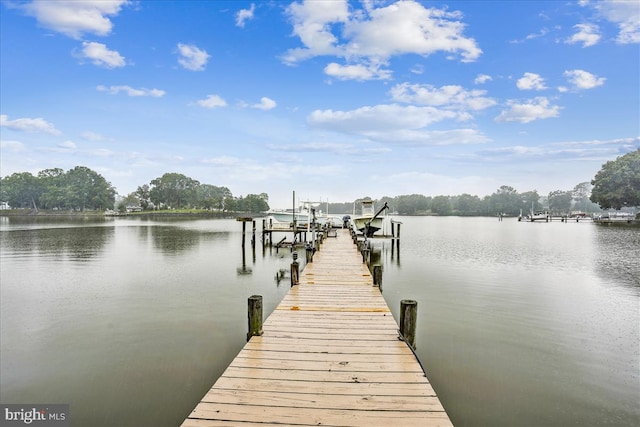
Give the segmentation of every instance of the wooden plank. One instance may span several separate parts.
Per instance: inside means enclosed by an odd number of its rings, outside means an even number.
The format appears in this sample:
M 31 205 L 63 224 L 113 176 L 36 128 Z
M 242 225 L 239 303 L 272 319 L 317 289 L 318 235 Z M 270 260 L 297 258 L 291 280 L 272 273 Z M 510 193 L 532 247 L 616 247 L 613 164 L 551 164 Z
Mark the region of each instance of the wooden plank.
M 351 409 L 337 409 L 286 407 L 274 407 L 254 405 L 222 404 L 211 404 L 203 402 L 191 413 L 190 418 L 207 419 L 234 423 L 247 421 L 256 423 L 261 422 L 290 425 L 311 425 L 355 427 L 388 426 L 418 427 L 439 426 L 452 426 L 445 411 L 375 411 Z M 203 422 L 204 426 L 209 425 Z
M 277 380 L 282 381 L 283 378 L 291 378 L 292 381 L 333 382 L 347 383 L 352 382 L 384 384 L 401 384 L 405 383 L 412 384 L 420 384 L 418 391 L 423 389 L 421 384 L 429 381 L 422 372 L 386 372 L 382 371 L 374 372 L 360 372 L 356 375 L 351 372 L 342 372 L 334 371 L 328 372 L 306 371 L 294 372 L 290 369 L 269 369 L 247 368 L 238 368 L 230 365 L 224 372 L 223 378 L 240 378 L 262 380 Z M 221 384 L 216 383 L 216 388 Z
M 215 394 L 218 389 L 243 390 L 259 390 L 277 393 L 306 393 L 344 395 L 359 395 L 364 393 L 380 396 L 436 396 L 431 386 L 424 378 L 411 382 L 375 382 L 360 380 L 360 378 L 375 377 L 376 373 L 368 374 L 350 375 L 350 381 L 324 381 L 318 372 L 315 376 L 310 372 L 294 372 L 287 370 L 285 374 L 290 375 L 301 374 L 301 378 L 306 378 L 305 380 L 291 379 L 282 379 L 234 377 L 223 375 L 208 392 Z M 330 378 L 339 377 L 338 373 L 331 373 Z
M 450 421 L 414 354 L 404 342 L 398 339 L 398 326 L 378 289 L 372 286 L 372 277 L 346 232 L 342 232 L 334 239 L 329 239 L 300 274 L 300 284 L 293 287 L 263 325 L 263 336 L 253 336 L 183 423 L 184 427 L 232 425 L 251 426 L 289 425 L 358 426 L 452 426 Z
M 202 402 L 214 404 L 256 405 L 257 400 L 263 406 L 286 408 L 305 408 L 342 409 L 347 408 L 356 410 L 383 411 L 443 411 L 441 404 L 435 396 L 378 395 L 369 391 L 372 391 L 363 385 L 359 393 L 344 394 L 338 393 L 321 392 L 313 388 L 309 388 L 305 390 L 283 391 L 252 389 L 226 389 L 218 388 L 214 389 L 203 398 Z

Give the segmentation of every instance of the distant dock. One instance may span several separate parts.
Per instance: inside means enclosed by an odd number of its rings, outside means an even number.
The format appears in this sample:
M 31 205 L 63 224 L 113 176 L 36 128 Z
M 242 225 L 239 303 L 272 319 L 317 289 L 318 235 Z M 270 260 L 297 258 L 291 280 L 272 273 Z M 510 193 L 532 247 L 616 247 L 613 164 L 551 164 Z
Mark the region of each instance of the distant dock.
M 400 337 L 398 326 L 378 287 L 373 285 L 373 278 L 347 230 L 337 230 L 336 238 L 327 239 L 300 274 L 298 280 L 263 325 L 253 326 L 249 314 L 250 337 L 249 341 L 183 423 L 182 427 L 235 425 L 360 426 L 452 426 L 451 421 L 441 404 L 405 336 Z M 409 322 L 403 311 L 401 325 Z

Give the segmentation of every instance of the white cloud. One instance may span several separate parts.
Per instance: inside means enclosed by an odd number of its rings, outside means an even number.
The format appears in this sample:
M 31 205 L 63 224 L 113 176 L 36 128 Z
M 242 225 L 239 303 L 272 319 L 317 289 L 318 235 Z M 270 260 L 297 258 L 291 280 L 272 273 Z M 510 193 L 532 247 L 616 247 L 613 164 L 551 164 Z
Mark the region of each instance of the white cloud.
M 77 145 L 74 142 L 70 141 L 65 141 L 58 144 L 57 145 L 61 150 L 66 151 L 73 151 L 77 149 Z
M 367 106 L 349 111 L 319 110 L 313 111 L 308 117 L 308 121 L 311 125 L 335 131 L 367 135 L 371 132 L 375 132 L 408 129 L 419 129 L 443 120 L 460 118 L 459 114 L 455 112 L 439 109 L 429 106 L 422 107 L 412 106 L 402 106 L 395 104 L 386 104 L 371 107 Z
M 583 70 L 575 69 L 577 70 L 569 70 L 564 72 L 564 76 L 567 77 L 568 81 L 577 89 L 591 89 L 603 85 L 607 78 L 600 77 Z
M 113 95 L 123 92 L 132 97 L 139 97 L 143 96 L 156 97 L 161 97 L 165 95 L 165 91 L 157 89 L 150 89 L 142 88 L 136 89 L 126 85 L 112 86 L 107 87 L 102 85 L 100 85 L 95 88 L 99 91 L 106 92 Z
M 381 70 L 378 65 L 355 64 L 353 65 L 342 65 L 332 62 L 326 66 L 324 70 L 325 74 L 340 80 L 386 80 L 391 78 L 392 71 L 388 70 Z
M 25 147 L 23 143 L 18 141 L 12 140 L 0 140 L 0 149 L 5 152 L 18 152 L 23 151 Z
M 368 19 L 353 19 L 349 22 L 345 31 L 350 40 L 346 50 L 349 55 L 369 56 L 386 58 L 395 55 L 411 53 L 423 55 L 429 55 L 440 51 L 450 53 L 460 53 L 463 62 L 470 62 L 478 58 L 482 51 L 478 48 L 474 40 L 463 36 L 464 25 L 459 20 L 462 14 L 455 12 L 449 12 L 443 9 L 427 9 L 419 3 L 414 1 L 399 1 L 386 7 L 370 10 Z
M 87 132 L 84 132 L 80 135 L 83 139 L 96 142 L 99 141 L 104 141 L 106 138 L 100 134 L 93 132 L 89 131 L 85 131 Z
M 81 52 L 79 55 L 80 57 L 90 59 L 94 65 L 109 68 L 114 68 L 123 67 L 126 65 L 125 58 L 120 55 L 117 51 L 109 50 L 105 44 L 94 42 L 83 42 Z
M 228 105 L 227 104 L 225 100 L 219 96 L 217 95 L 208 95 L 206 99 L 200 100 L 197 101 L 197 104 L 203 107 L 208 108 L 224 107 Z
M 428 85 L 403 83 L 394 86 L 390 91 L 393 100 L 400 102 L 459 109 L 466 110 L 481 110 L 497 104 L 492 98 L 485 97 L 487 91 L 481 90 L 466 90 L 460 86 L 454 85 L 449 85 L 438 88 Z
M 414 145 L 424 145 L 441 146 L 448 145 L 477 144 L 489 142 L 491 140 L 479 131 L 475 129 L 462 128 L 442 131 L 431 131 L 424 129 L 403 129 L 381 132 L 368 132 L 367 136 L 372 139 L 377 141 L 391 144 Z
M 517 87 L 521 90 L 543 90 L 548 88 L 544 84 L 544 80 L 539 74 L 526 72 L 522 78 L 518 79 L 517 83 Z
M 578 43 L 582 43 L 583 47 L 587 47 L 592 46 L 598 43 L 601 37 L 599 33 L 599 27 L 594 24 L 578 24 L 573 27 L 577 29 L 577 31 L 574 35 L 566 41 L 566 43 L 573 44 Z
M 109 18 L 118 15 L 123 5 L 129 4 L 129 0 L 105 0 L 97 1 L 83 0 L 71 1 L 49 0 L 35 0 L 20 7 L 28 14 L 35 17 L 40 25 L 79 40 L 83 34 L 88 33 L 104 36 L 111 32 L 113 25 Z
M 29 132 L 40 132 L 55 135 L 61 135 L 60 131 L 56 129 L 54 125 L 41 118 L 21 118 L 13 120 L 9 120 L 7 115 L 0 115 L 0 127 L 5 127 L 11 130 Z
M 308 143 L 282 145 L 268 144 L 267 149 L 274 151 L 282 151 L 288 153 L 296 153 L 294 152 L 307 153 L 311 152 L 318 153 L 325 152 L 340 155 L 349 155 L 353 156 L 368 155 L 374 155 L 391 152 L 390 148 L 380 147 L 362 147 L 351 144 L 340 143 L 320 142 L 310 142 Z
M 635 0 L 606 0 L 598 2 L 591 3 L 599 11 L 606 20 L 619 26 L 619 32 L 616 41 L 621 44 L 625 44 L 640 43 L 640 3 Z
M 550 105 L 549 100 L 545 97 L 536 97 L 536 98 L 528 100 L 524 103 L 518 103 L 512 100 L 507 102 L 508 108 L 507 110 L 503 110 L 499 116 L 495 118 L 495 122 L 513 122 L 528 123 L 535 120 L 556 117 L 558 117 L 561 107 L 554 105 Z
M 261 103 L 252 105 L 251 108 L 259 109 L 267 111 L 272 109 L 276 107 L 277 103 L 273 100 L 267 97 L 262 97 L 260 102 Z
M 334 56 L 348 60 L 349 65 L 330 64 L 325 69 L 326 73 L 338 78 L 362 80 L 388 78 L 391 71 L 383 70 L 385 74 L 380 74 L 379 66 L 385 64 L 390 57 L 407 54 L 417 54 L 425 56 L 438 52 L 460 55 L 462 62 L 474 61 L 482 52 L 472 38 L 464 37 L 463 32 L 465 26 L 460 22 L 461 14 L 442 9 L 428 9 L 414 1 L 399 1 L 385 7 L 375 8 L 375 2 L 364 2 L 365 9 L 350 11 L 346 0 L 328 2 L 314 1 L 295 2 L 288 7 L 287 11 L 292 21 L 294 34 L 299 37 L 303 47 L 288 50 L 282 59 L 285 63 L 292 64 L 317 56 Z
M 242 9 L 236 13 L 236 26 L 244 28 L 246 20 L 250 20 L 254 18 L 255 5 L 256 4 L 252 3 L 249 9 Z
M 531 33 L 527 35 L 524 39 L 515 39 L 510 41 L 509 43 L 514 44 L 520 44 L 525 42 L 526 41 L 546 36 L 549 32 L 549 28 L 543 28 L 537 33 Z
M 494 79 L 489 75 L 484 74 L 480 74 L 475 78 L 474 83 L 477 84 L 483 84 Z
M 179 43 L 177 47 L 180 56 L 178 59 L 178 63 L 186 69 L 193 71 L 202 71 L 204 70 L 210 56 L 206 51 L 201 49 L 194 45 L 190 45 Z
M 403 106 L 396 104 L 387 104 L 370 107 L 368 106 L 349 111 L 317 110 L 311 113 L 307 119 L 310 125 L 328 131 L 361 136 L 373 141 L 393 144 L 414 145 L 438 145 L 480 143 L 488 141 L 484 135 L 476 130 L 468 129 L 456 129 L 441 131 L 431 131 L 427 129 L 429 125 L 446 120 L 465 120 L 470 117 L 467 113 L 439 109 L 432 106 Z
M 425 69 L 424 70 L 424 65 L 420 64 L 416 64 L 415 66 L 411 67 L 410 72 L 420 75 L 424 73 Z

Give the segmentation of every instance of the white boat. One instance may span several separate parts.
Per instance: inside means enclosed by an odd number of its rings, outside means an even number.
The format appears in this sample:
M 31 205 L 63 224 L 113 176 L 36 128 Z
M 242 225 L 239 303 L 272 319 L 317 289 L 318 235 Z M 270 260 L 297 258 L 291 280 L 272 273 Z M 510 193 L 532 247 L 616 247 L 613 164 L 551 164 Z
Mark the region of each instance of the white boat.
M 361 211 L 360 215 L 354 215 L 351 220 L 357 230 L 367 237 L 372 237 L 376 232 L 382 228 L 383 224 L 383 218 L 378 215 L 384 210 L 388 208 L 386 204 L 379 212 L 375 213 L 374 206 L 374 202 L 368 199 L 361 202 Z
M 549 213 L 545 211 L 541 211 L 535 212 L 532 211 L 530 216 L 529 218 L 531 222 L 536 221 L 544 221 L 548 222 L 550 218 L 550 217 Z
M 292 210 L 273 210 L 268 212 L 268 217 L 272 218 L 274 221 L 282 223 L 291 223 L 295 220 L 298 225 L 306 225 L 308 222 L 308 214 L 303 214 L 299 212 L 295 212 Z
M 326 224 L 333 227 L 338 227 L 342 225 L 342 219 L 341 217 L 329 215 L 319 210 L 312 211 L 321 203 L 319 202 L 303 202 L 297 210 L 288 209 L 284 210 L 273 210 L 268 212 L 268 216 L 272 218 L 275 221 L 282 223 L 292 224 L 295 216 L 295 219 L 297 226 L 307 226 L 315 213 L 315 222 L 322 226 Z

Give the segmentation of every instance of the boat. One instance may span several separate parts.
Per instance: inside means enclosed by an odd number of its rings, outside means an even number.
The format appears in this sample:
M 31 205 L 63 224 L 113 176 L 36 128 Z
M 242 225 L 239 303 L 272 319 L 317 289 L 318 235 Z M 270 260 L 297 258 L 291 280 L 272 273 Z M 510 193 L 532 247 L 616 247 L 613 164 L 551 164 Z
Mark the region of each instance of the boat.
M 549 213 L 545 211 L 541 211 L 535 212 L 532 211 L 530 216 L 529 218 L 531 222 L 538 221 L 544 221 L 549 222 L 550 217 Z
M 280 223 L 292 224 L 295 216 L 295 219 L 297 226 L 308 226 L 310 221 L 315 215 L 315 222 L 322 226 L 326 225 L 332 227 L 340 227 L 342 224 L 342 218 L 325 213 L 315 208 L 322 202 L 302 202 L 298 209 L 273 210 L 268 212 L 268 216 Z
M 268 216 L 277 222 L 284 223 L 291 223 L 295 220 L 298 225 L 306 225 L 308 222 L 308 214 L 303 214 L 297 211 L 294 212 L 292 209 L 288 209 L 284 210 L 272 210 L 267 212 Z
M 372 237 L 376 232 L 382 228 L 383 224 L 383 218 L 378 215 L 388 208 L 386 203 L 378 212 L 374 214 L 374 203 L 371 199 L 366 199 L 361 202 L 361 214 L 356 217 L 355 213 L 351 220 L 355 228 L 360 232 L 367 237 Z

